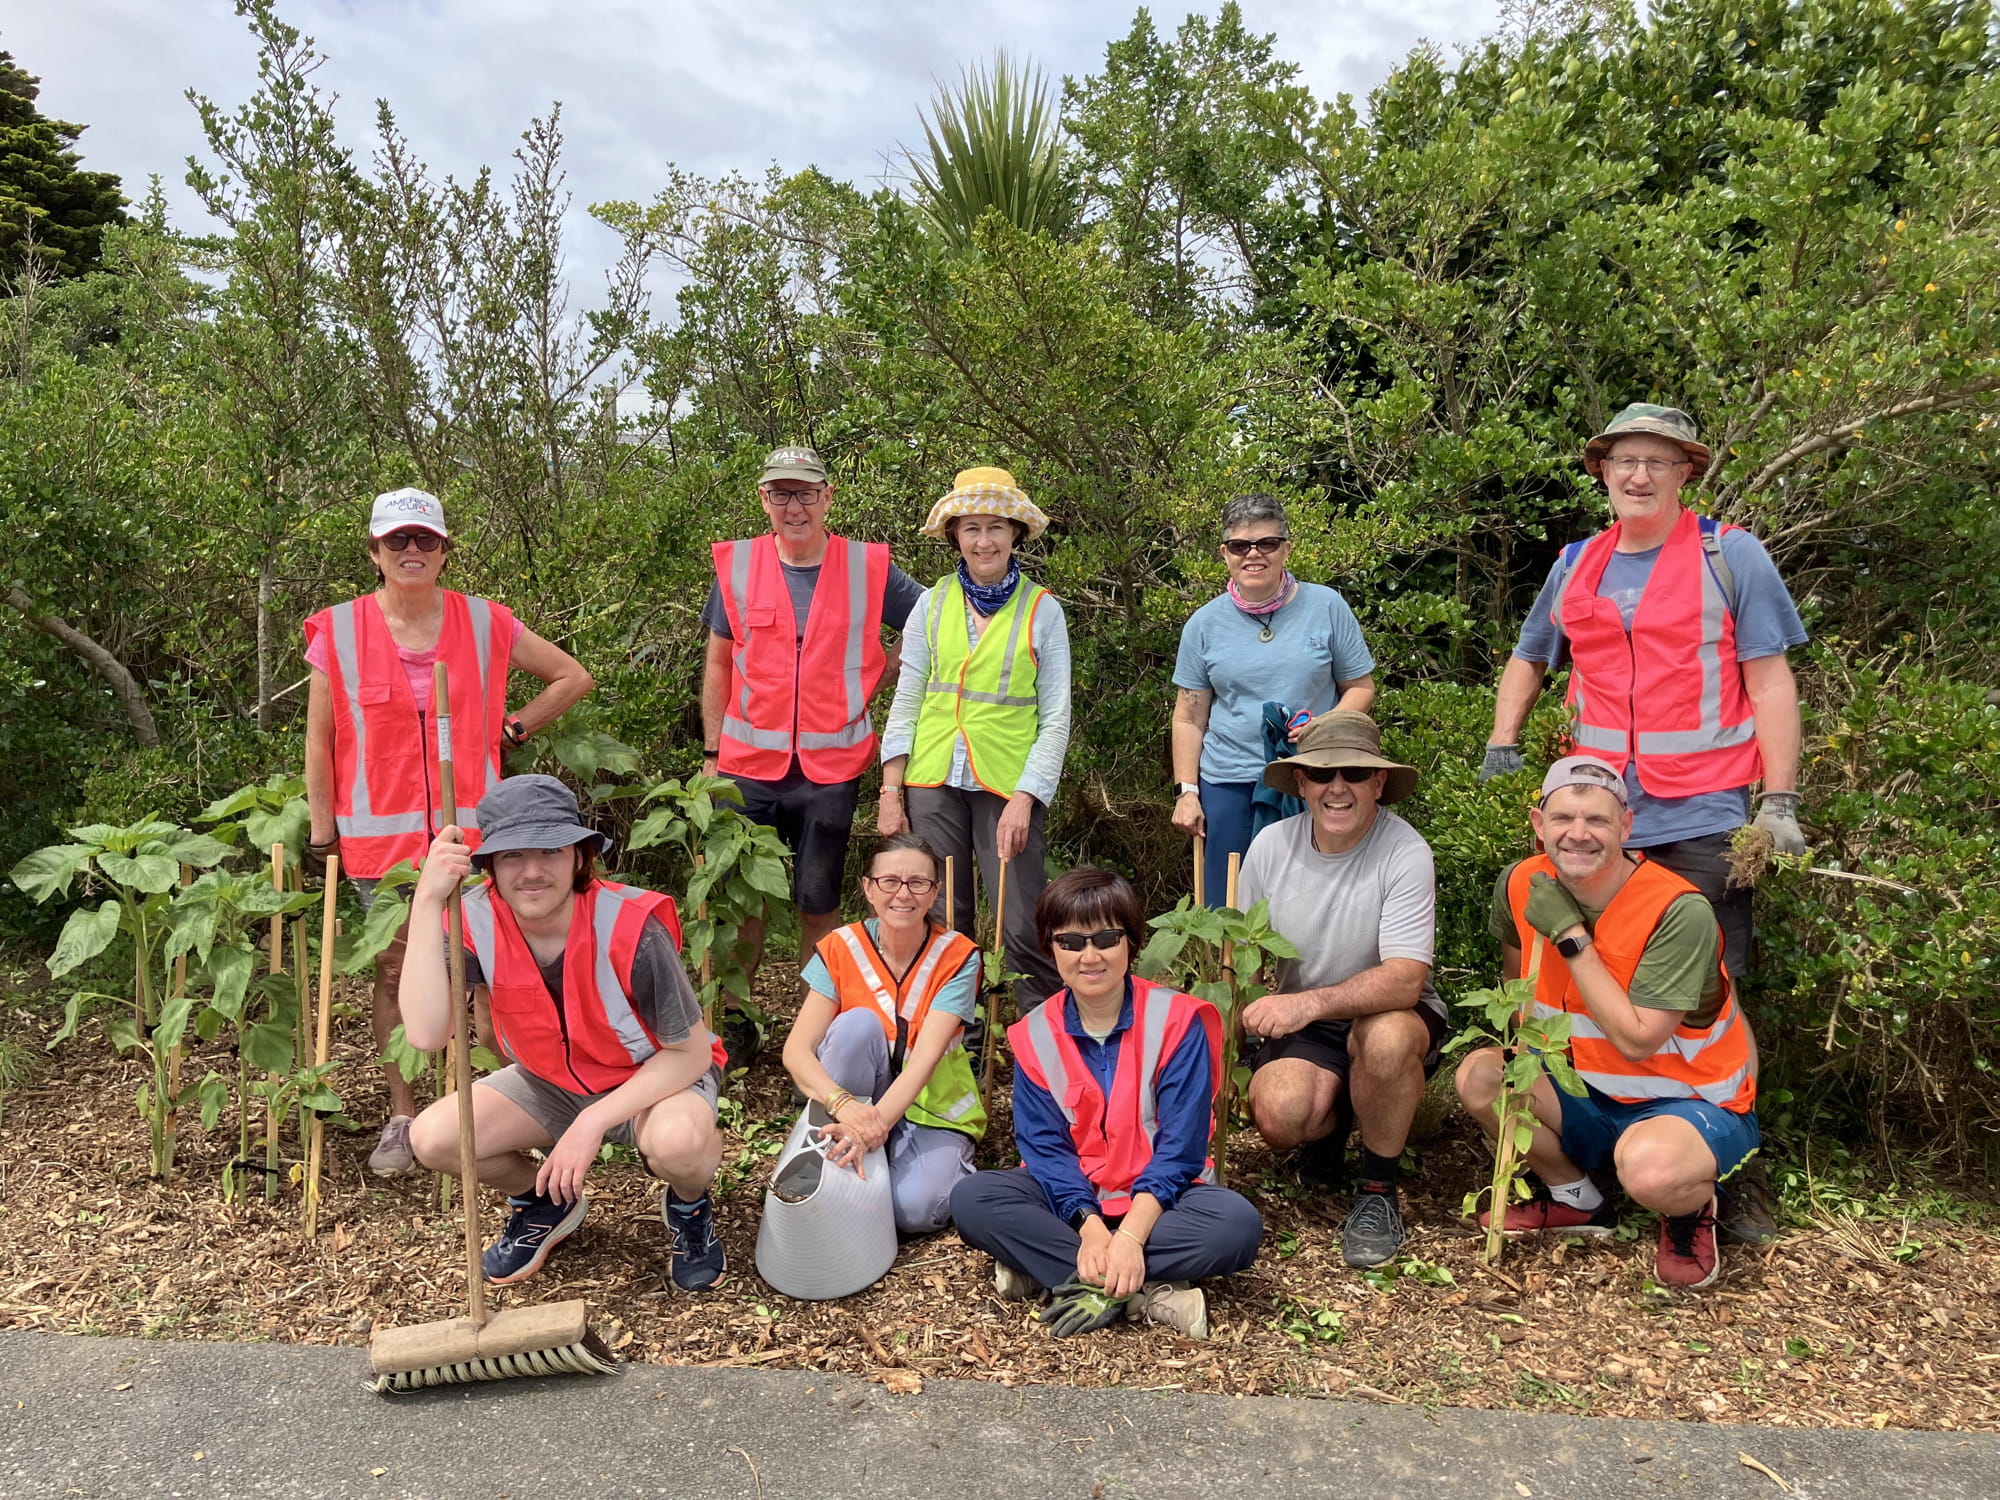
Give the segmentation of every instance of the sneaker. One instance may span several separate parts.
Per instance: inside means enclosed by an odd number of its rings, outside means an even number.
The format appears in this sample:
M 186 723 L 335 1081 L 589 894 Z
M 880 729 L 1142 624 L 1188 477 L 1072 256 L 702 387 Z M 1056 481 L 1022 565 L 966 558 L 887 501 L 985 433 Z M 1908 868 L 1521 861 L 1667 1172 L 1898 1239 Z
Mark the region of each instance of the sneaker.
M 1405 1239 L 1405 1229 L 1395 1192 L 1364 1190 L 1357 1194 L 1343 1229 L 1341 1243 L 1343 1260 L 1350 1268 L 1363 1269 L 1383 1264 L 1395 1255 Z
M 707 1193 L 693 1203 L 678 1202 L 669 1188 L 663 1195 L 662 1216 L 670 1241 L 670 1276 L 675 1286 L 684 1291 L 693 1292 L 707 1290 L 719 1282 L 726 1270 L 726 1251 L 714 1227 L 712 1201 Z
M 1503 1233 L 1508 1236 L 1549 1233 L 1604 1237 L 1614 1234 L 1618 1226 L 1617 1214 L 1608 1196 L 1596 1207 L 1587 1211 L 1554 1199 L 1545 1188 L 1538 1185 L 1534 1194 L 1528 1201 L 1511 1204 L 1507 1209 L 1503 1223 Z M 1482 1211 L 1477 1218 L 1480 1229 L 1486 1228 L 1490 1220 L 1490 1211 Z
M 1145 1283 L 1140 1292 L 1128 1301 L 1126 1307 L 1126 1318 L 1161 1324 L 1189 1338 L 1206 1339 L 1210 1333 L 1204 1292 L 1188 1281 L 1153 1281 Z
M 1042 1286 L 1026 1273 L 996 1259 L 994 1281 L 997 1294 L 1002 1301 L 1037 1300 L 1043 1292 Z
M 1775 1196 L 1762 1162 L 1754 1157 L 1728 1182 L 1720 1185 L 1718 1191 L 1719 1205 L 1717 1213 L 1723 1238 L 1733 1243 L 1749 1245 L 1766 1244 L 1778 1237 L 1779 1228 L 1774 1215 Z
M 485 1280 L 498 1286 L 518 1283 L 538 1273 L 551 1250 L 569 1236 L 583 1221 L 588 1211 L 588 1197 L 582 1196 L 567 1206 L 556 1203 L 553 1199 L 539 1194 L 509 1198 L 510 1218 L 500 1237 L 481 1254 Z
M 729 1071 L 753 1065 L 762 1048 L 762 1033 L 756 1022 L 739 1009 L 729 1009 L 724 1012 L 720 1027 L 721 1040 L 728 1055 Z
M 1655 1273 L 1656 1279 L 1665 1285 L 1689 1289 L 1706 1287 L 1719 1275 L 1720 1262 L 1715 1220 L 1716 1200 L 1712 1197 L 1710 1203 L 1695 1212 L 1670 1218 L 1662 1215 Z
M 374 1175 L 387 1177 L 410 1174 L 417 1166 L 410 1143 L 410 1134 L 413 1118 L 404 1114 L 390 1117 L 382 1131 L 378 1143 L 367 1159 L 367 1169 Z

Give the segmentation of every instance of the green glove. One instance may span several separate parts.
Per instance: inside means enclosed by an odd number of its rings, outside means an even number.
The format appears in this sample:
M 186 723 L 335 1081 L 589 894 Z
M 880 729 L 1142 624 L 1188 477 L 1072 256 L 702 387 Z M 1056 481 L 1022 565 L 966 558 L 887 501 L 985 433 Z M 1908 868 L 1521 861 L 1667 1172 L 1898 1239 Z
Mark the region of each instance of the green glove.
M 1568 890 L 1556 879 L 1543 871 L 1532 875 L 1530 893 L 1525 906 L 1525 916 L 1531 926 L 1551 941 L 1585 922 L 1583 911 Z
M 1123 1317 L 1127 1299 L 1111 1297 L 1100 1288 L 1073 1278 L 1053 1290 L 1050 1303 L 1038 1315 L 1039 1320 L 1048 1325 L 1053 1337 L 1066 1338 L 1100 1329 Z

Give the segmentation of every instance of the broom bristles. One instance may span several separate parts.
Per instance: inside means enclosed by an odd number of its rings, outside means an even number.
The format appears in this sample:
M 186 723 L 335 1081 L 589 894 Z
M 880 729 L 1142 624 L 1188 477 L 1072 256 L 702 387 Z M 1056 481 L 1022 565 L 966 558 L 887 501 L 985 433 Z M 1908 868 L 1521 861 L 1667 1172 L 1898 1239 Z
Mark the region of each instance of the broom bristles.
M 619 1362 L 603 1342 L 593 1335 L 571 1345 L 383 1374 L 367 1384 L 369 1389 L 382 1394 L 398 1394 L 445 1385 L 560 1374 L 618 1374 Z

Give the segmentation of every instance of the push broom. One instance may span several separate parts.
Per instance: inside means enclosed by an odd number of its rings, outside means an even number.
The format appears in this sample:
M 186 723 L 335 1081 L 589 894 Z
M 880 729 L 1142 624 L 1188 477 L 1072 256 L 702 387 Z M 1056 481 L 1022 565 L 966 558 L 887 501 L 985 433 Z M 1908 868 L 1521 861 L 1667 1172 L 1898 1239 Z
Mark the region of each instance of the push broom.
M 486 1305 L 477 1188 L 477 1156 L 471 1100 L 472 1074 L 467 1020 L 463 915 L 460 894 L 454 889 L 448 901 L 449 984 L 452 1024 L 449 1040 L 457 1095 L 468 1316 L 445 1321 L 378 1331 L 371 1339 L 372 1388 L 379 1393 L 399 1393 L 443 1385 L 565 1373 L 616 1373 L 618 1363 L 607 1346 L 588 1329 L 589 1307 L 582 1299 L 489 1313 Z M 444 822 L 457 823 L 446 667 L 438 662 L 432 677 Z

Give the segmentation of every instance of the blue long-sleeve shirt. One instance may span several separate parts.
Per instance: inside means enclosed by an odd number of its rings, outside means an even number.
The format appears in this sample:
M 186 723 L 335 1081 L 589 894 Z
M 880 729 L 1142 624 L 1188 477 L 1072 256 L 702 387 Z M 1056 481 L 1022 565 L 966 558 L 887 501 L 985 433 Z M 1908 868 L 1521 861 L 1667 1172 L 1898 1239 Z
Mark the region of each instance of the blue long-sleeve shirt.
M 1207 1159 L 1213 1102 L 1210 1047 L 1204 1027 L 1191 1024 L 1173 1053 L 1162 1062 L 1156 1094 L 1157 1130 L 1152 1157 L 1133 1185 L 1133 1193 L 1149 1192 L 1167 1209 L 1198 1179 Z M 1055 1214 L 1069 1223 L 1100 1209 L 1097 1190 L 1083 1173 L 1067 1120 L 1051 1094 L 1017 1067 L 1014 1081 L 1013 1114 L 1016 1145 L 1025 1166 L 1042 1188 Z M 1083 1029 L 1074 1003 L 1066 1006 L 1066 1029 L 1105 1097 L 1109 1099 L 1121 1038 L 1133 1023 L 1132 987 L 1128 977 L 1117 1025 L 1102 1044 Z

